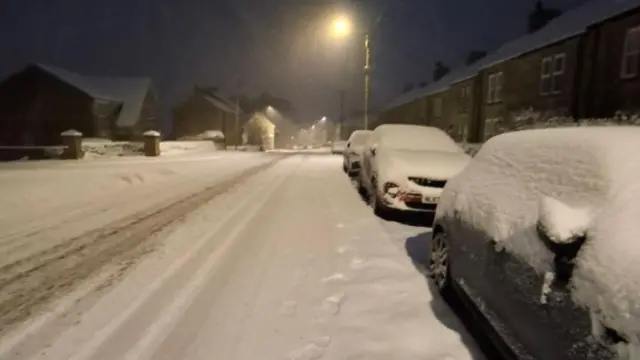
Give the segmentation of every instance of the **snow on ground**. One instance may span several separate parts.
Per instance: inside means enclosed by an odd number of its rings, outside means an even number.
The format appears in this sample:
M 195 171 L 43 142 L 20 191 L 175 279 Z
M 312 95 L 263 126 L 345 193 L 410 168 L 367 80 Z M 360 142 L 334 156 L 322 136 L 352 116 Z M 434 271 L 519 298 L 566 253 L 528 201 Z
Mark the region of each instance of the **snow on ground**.
M 478 355 L 474 345 L 468 346 L 456 329 L 460 326 L 438 296 L 431 294 L 425 280 L 413 267 L 404 249 L 406 239 L 425 230 L 386 222 L 374 217 L 342 172 L 340 156 L 305 154 L 292 156 L 218 197 L 186 218 L 180 226 L 157 235 L 163 245 L 147 256 L 118 285 L 108 286 L 100 276 L 64 298 L 44 317 L 36 317 L 0 340 L 0 358 L 16 360 L 31 358 L 80 360 L 91 359 L 293 359 L 297 360 L 328 359 L 468 359 Z
M 6 164 L 0 168 L 0 187 L 4 190 L 0 204 L 0 268 L 0 334 L 7 330 L 8 326 L 19 321 L 96 270 L 118 258 L 133 258 L 138 250 L 136 244 L 148 243 L 146 234 L 152 233 L 163 224 L 179 219 L 180 213 L 164 215 L 159 209 L 216 184 L 238 176 L 248 169 L 272 161 L 269 157 L 256 154 L 229 154 L 225 157 L 186 157 L 178 159 L 150 159 L 84 162 L 49 162 Z M 121 230 L 128 223 L 138 226 L 136 231 Z

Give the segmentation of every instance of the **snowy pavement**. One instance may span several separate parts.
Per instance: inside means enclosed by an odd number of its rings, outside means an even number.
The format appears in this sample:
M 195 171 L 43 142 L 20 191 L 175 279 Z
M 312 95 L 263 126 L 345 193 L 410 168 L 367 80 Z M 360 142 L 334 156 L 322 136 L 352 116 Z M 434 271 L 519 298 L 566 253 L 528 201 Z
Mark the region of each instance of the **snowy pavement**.
M 0 338 L 0 359 L 229 359 L 385 359 L 473 359 L 482 357 L 461 330 L 460 323 L 437 295 L 432 295 L 423 277 L 415 270 L 405 250 L 405 241 L 427 229 L 386 222 L 374 217 L 341 170 L 341 157 L 321 154 L 294 155 L 225 153 L 211 157 L 184 157 L 185 161 L 88 164 L 66 168 L 0 170 L 0 186 L 8 190 L 16 214 L 3 212 L 0 242 L 4 272 L 0 273 L 0 322 L 18 324 Z M 25 302 L 33 314 L 26 322 L 16 314 Z M 38 221 L 57 216 L 50 228 L 42 228 Z M 30 219 L 26 206 L 39 207 Z M 126 174 L 135 181 L 118 180 L 118 174 Z M 32 303 L 40 297 L 45 305 L 38 307 Z M 93 188 L 77 179 L 93 180 Z

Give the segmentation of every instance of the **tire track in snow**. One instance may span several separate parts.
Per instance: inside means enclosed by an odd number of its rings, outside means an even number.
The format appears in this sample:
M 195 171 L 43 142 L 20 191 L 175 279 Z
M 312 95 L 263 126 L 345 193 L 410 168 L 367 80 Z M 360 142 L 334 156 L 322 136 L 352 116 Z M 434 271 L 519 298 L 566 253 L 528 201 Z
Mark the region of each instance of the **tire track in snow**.
M 187 214 L 238 184 L 269 168 L 286 156 L 276 158 L 268 163 L 250 168 L 233 177 L 217 183 L 201 191 L 169 204 L 165 204 L 154 209 L 128 216 L 109 225 L 70 239 L 63 243 L 13 263 L 0 267 L 0 319 L 0 328 L 4 330 L 28 317 L 35 311 L 54 297 L 73 288 L 76 284 L 105 266 L 117 260 L 124 260 L 136 257 L 136 250 L 141 245 L 148 242 L 158 232 L 181 221 Z
M 128 305 L 126 310 L 99 329 L 69 360 L 107 359 L 115 357 L 123 359 L 146 359 L 152 357 L 157 347 L 172 330 L 174 322 L 178 320 L 199 293 L 208 283 L 207 279 L 213 276 L 221 261 L 234 247 L 239 235 L 253 219 L 256 213 L 262 209 L 264 204 L 288 176 L 279 175 L 265 187 L 260 188 L 237 205 L 215 228 L 201 236 L 189 252 L 175 262 L 138 296 L 133 304 Z M 120 339 L 115 339 L 123 331 L 131 331 L 136 329 L 133 333 L 139 334 L 140 338 L 132 339 L 129 344 L 123 344 Z M 158 298 L 169 298 L 163 303 L 149 304 Z M 231 222 L 240 212 L 244 212 L 239 222 Z M 221 231 L 230 224 L 234 225 L 229 233 Z M 125 351 L 116 353 L 111 343 Z M 147 313 L 141 318 L 136 317 L 143 309 Z M 211 241 L 221 235 L 225 237 L 220 241 Z
M 39 218 L 32 221 L 24 226 L 6 233 L 0 237 L 0 247 L 4 253 L 17 242 L 19 247 L 22 247 L 33 241 L 37 241 L 51 231 L 65 226 L 86 216 L 88 213 L 97 214 L 107 211 L 116 207 L 121 207 L 125 204 L 155 195 L 159 191 L 166 187 L 168 182 L 172 182 L 172 180 L 166 181 L 155 182 L 150 186 L 146 186 L 144 190 L 133 195 L 133 200 L 131 194 L 125 192 L 131 188 L 122 189 L 114 193 L 110 193 L 83 201 L 79 204 L 74 204 L 74 209 L 71 211 L 64 211 L 69 209 L 69 203 L 60 204 L 52 208 L 47 210 L 46 218 Z M 177 185 L 197 179 L 203 175 L 199 171 L 186 177 L 181 177 L 173 181 Z

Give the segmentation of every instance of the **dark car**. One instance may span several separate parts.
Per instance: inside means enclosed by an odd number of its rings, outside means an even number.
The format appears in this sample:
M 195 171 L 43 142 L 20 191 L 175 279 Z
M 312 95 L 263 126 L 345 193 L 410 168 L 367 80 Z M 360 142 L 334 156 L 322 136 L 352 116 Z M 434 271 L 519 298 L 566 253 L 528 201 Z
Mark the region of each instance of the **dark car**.
M 638 359 L 640 355 L 638 340 L 640 333 L 640 191 L 640 129 L 628 127 L 570 128 L 521 131 L 500 135 L 489 140 L 464 170 L 448 182 L 441 196 L 434 222 L 427 273 L 446 299 L 458 299 L 480 319 L 479 323 L 505 358 L 553 360 L 586 359 Z

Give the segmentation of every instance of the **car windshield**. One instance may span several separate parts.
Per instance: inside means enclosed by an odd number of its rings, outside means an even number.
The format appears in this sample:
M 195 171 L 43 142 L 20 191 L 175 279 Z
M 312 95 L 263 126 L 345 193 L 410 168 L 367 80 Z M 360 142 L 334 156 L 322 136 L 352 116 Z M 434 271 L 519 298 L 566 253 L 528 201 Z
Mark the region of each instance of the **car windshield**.
M 365 144 L 370 135 L 371 134 L 367 132 L 364 132 L 360 133 L 354 133 L 350 141 L 351 145 L 354 146 L 361 146 Z
M 390 126 L 380 130 L 380 144 L 385 147 L 396 150 L 430 151 L 453 152 L 460 152 L 461 148 L 443 131 L 436 128 L 421 126 L 399 125 L 401 126 Z

